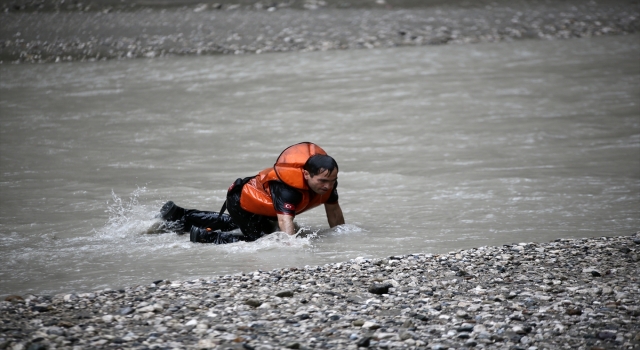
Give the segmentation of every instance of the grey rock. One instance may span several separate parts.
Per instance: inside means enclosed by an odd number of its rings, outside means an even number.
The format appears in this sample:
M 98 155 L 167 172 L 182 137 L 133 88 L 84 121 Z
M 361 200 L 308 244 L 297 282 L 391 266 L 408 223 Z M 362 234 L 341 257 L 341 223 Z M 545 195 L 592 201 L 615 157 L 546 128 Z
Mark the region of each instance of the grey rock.
M 359 347 L 369 347 L 371 342 L 372 337 L 370 336 L 366 336 L 358 340 L 357 345 Z
M 566 309 L 566 314 L 569 315 L 573 316 L 582 315 L 582 310 L 578 308 L 570 308 Z
M 262 305 L 262 301 L 255 299 L 247 299 L 245 302 L 245 304 L 253 307 L 260 307 L 258 306 Z
M 604 330 L 606 331 L 601 331 L 597 333 L 597 337 L 598 339 L 607 340 L 611 340 L 616 339 L 616 334 L 615 332 Z
M 27 348 L 27 350 L 48 350 L 49 348 L 46 344 L 39 342 L 35 343 L 31 343 Z
M 49 327 L 51 328 L 47 329 L 46 333 L 51 335 L 64 336 L 66 333 L 64 329 L 59 327 Z
M 286 298 L 295 296 L 294 295 L 294 292 L 290 290 L 287 290 L 279 292 L 275 296 L 283 298 L 288 297 Z
M 375 294 L 381 295 L 382 294 L 387 294 L 389 293 L 389 289 L 392 288 L 392 284 L 389 283 L 377 284 L 378 283 L 371 285 L 368 290 L 370 293 Z
M 467 323 L 463 323 L 460 327 L 457 328 L 457 332 L 472 332 L 474 329 L 475 325 Z
M 39 312 L 46 312 L 50 311 L 50 306 L 45 304 L 36 304 L 38 305 L 33 305 L 31 308 L 32 311 Z
M 135 311 L 136 310 L 131 307 L 126 307 L 119 309 L 118 312 L 121 315 L 128 315 L 134 313 Z

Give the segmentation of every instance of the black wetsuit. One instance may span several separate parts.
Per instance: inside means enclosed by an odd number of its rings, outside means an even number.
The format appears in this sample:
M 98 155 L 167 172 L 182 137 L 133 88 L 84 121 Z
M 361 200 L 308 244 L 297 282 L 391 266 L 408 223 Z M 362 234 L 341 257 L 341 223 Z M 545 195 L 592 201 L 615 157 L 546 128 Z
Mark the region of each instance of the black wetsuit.
M 249 181 L 252 177 L 236 180 L 227 193 L 226 207 L 230 214 L 221 214 L 217 212 L 186 209 L 180 219 L 174 224 L 176 228 L 185 232 L 190 232 L 193 227 L 199 228 L 201 232 L 199 236 L 202 242 L 221 244 L 241 241 L 252 241 L 278 230 L 277 217 L 270 217 L 251 213 L 241 208 L 240 203 L 240 197 L 244 184 Z M 295 210 L 291 209 L 296 207 L 301 201 L 303 196 L 298 190 L 278 181 L 271 181 L 269 186 L 276 213 L 295 216 Z M 338 199 L 337 187 L 336 183 L 327 203 L 336 203 Z M 243 232 L 242 237 L 228 232 L 239 228 Z

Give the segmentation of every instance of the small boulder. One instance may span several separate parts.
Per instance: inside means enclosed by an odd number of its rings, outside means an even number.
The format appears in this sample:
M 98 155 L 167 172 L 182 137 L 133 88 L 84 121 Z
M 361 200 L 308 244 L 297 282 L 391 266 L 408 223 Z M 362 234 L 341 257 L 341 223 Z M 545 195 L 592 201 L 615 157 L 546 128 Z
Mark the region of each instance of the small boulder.
M 569 308 L 566 310 L 566 314 L 571 316 L 575 316 L 582 315 L 582 310 L 577 308 Z
M 371 336 L 366 336 L 357 341 L 357 347 L 368 347 L 370 346 L 370 342 L 372 338 Z
M 136 310 L 131 307 L 126 307 L 119 309 L 118 313 L 121 315 L 128 315 L 134 313 L 135 311 Z
M 379 284 L 375 283 L 369 287 L 368 291 L 373 294 L 379 294 L 377 295 L 387 294 L 389 293 L 389 289 L 393 286 L 389 283 L 385 283 Z
M 245 302 L 245 304 L 253 307 L 258 307 L 263 304 L 262 303 L 260 300 L 254 299 L 247 299 Z
M 277 293 L 276 296 L 282 298 L 289 297 L 293 297 L 294 293 L 294 292 L 290 290 L 286 290 Z

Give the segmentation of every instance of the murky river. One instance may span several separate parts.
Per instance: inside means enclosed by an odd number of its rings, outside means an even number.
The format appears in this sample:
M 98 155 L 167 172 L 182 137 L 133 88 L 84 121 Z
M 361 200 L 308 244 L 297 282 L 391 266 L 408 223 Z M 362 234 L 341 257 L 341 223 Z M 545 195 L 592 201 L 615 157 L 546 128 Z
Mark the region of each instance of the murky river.
M 175 58 L 87 63 L 0 66 L 0 294 L 55 293 L 147 284 L 158 279 L 182 280 L 231 273 L 343 261 L 360 256 L 377 257 L 421 252 L 436 253 L 484 245 L 551 240 L 556 238 L 630 234 L 640 227 L 640 35 L 606 38 L 351 51 Z M 291 239 L 277 233 L 257 242 L 220 246 L 190 243 L 188 236 L 145 234 L 160 206 L 168 199 L 188 208 L 218 210 L 232 181 L 271 166 L 285 146 L 304 141 L 316 142 L 336 158 L 340 166 L 339 194 L 348 225 L 329 230 L 322 207 L 295 218 L 305 230 L 304 237 Z

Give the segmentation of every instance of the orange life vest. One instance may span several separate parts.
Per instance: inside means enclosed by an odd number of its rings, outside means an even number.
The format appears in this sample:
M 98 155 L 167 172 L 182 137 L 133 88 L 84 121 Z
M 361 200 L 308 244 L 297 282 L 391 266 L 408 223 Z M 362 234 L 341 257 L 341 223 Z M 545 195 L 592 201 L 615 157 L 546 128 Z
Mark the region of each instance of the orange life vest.
M 326 152 L 318 146 L 309 142 L 304 142 L 289 147 L 281 153 L 273 167 L 262 170 L 258 175 L 253 178 L 243 186 L 242 192 L 240 198 L 240 204 L 243 209 L 247 211 L 255 214 L 273 217 L 277 216 L 273 203 L 270 191 L 269 181 L 280 181 L 298 190 L 302 195 L 302 201 L 296 206 L 295 213 L 299 214 L 327 202 L 333 190 L 327 191 L 324 195 L 320 195 L 310 190 L 304 178 L 303 167 L 309 158 L 316 154 L 326 155 Z

